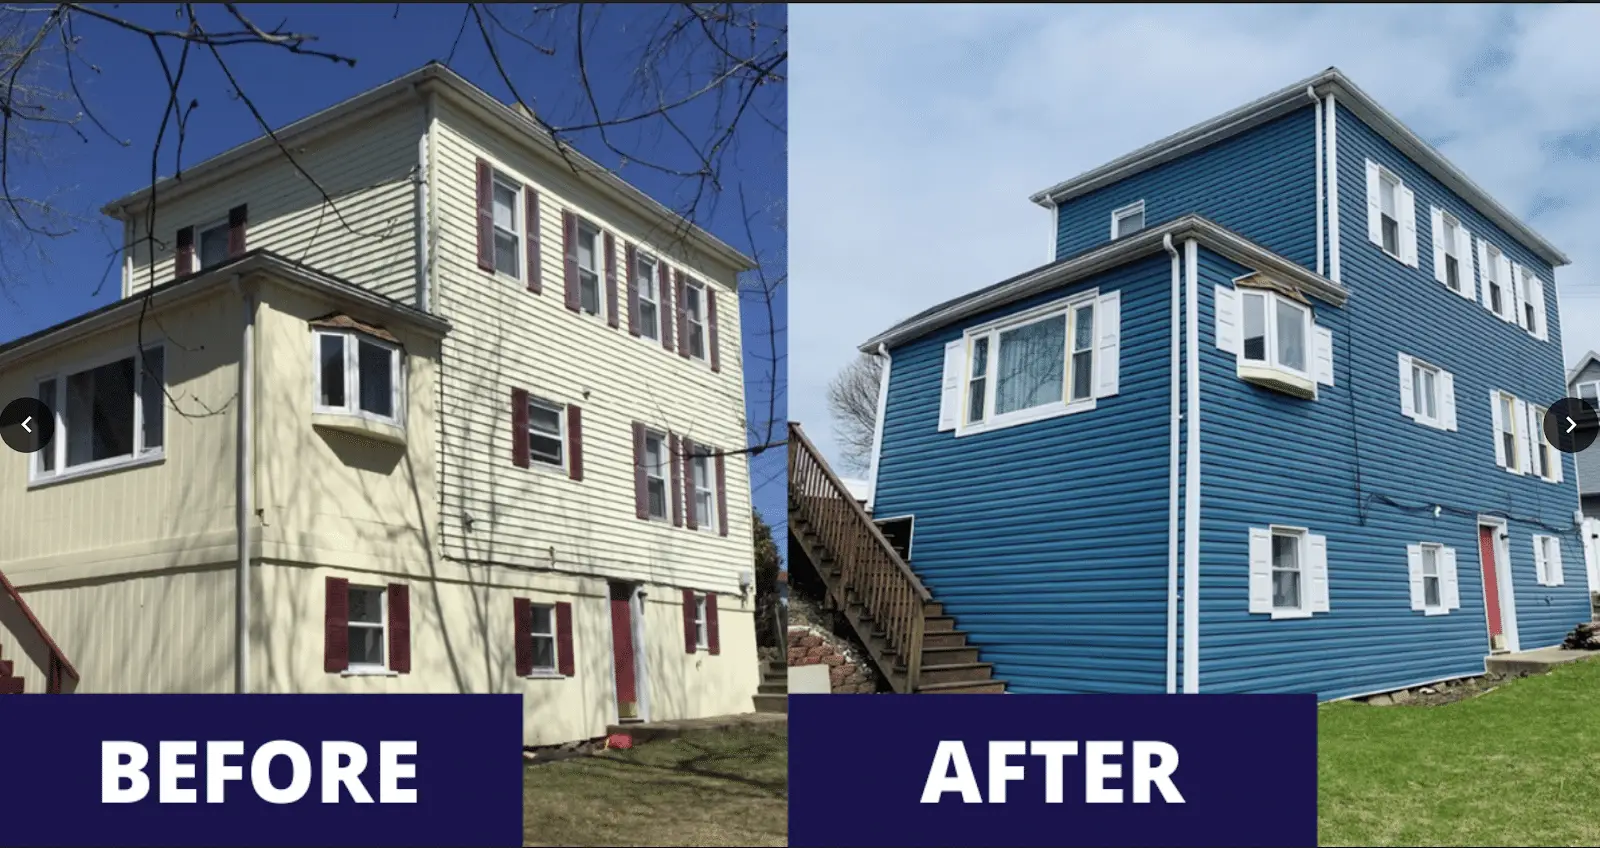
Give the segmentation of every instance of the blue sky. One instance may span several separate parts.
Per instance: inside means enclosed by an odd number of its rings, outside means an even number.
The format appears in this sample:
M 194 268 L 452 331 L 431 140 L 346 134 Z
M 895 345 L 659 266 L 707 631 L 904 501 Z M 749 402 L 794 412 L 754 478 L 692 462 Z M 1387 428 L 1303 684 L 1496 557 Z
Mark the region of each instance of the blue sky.
M 52 197 L 58 206 L 85 219 L 73 236 L 40 242 L 42 253 L 20 279 L 7 280 L 11 301 L 0 297 L 0 343 L 60 322 L 120 297 L 117 255 L 122 229 L 97 212 L 104 203 L 149 184 L 153 144 L 168 94 L 159 64 L 145 38 L 84 18 L 76 24 L 83 58 L 104 70 L 99 76 L 79 72 L 86 98 L 97 116 L 125 147 L 83 124 L 88 143 L 62 131 L 49 143 L 45 162 L 12 172 L 15 186 Z M 446 61 L 463 21 L 463 7 L 454 5 L 336 4 L 246 5 L 243 9 L 264 29 L 286 20 L 285 30 L 318 34 L 314 47 L 358 59 L 355 68 L 259 46 L 225 48 L 222 57 L 268 124 L 278 127 L 435 60 Z M 702 199 L 695 210 L 695 221 L 744 253 L 759 256 L 771 278 L 785 274 L 786 86 L 762 87 L 739 126 L 721 175 L 724 187 L 720 200 Z M 555 126 L 580 122 L 587 107 L 578 81 L 570 26 L 558 36 L 536 27 L 527 36 L 558 50 L 552 58 L 497 33 L 500 57 L 519 93 Z M 182 99 L 198 101 L 183 146 L 183 164 L 190 166 L 262 133 L 208 52 L 194 50 L 183 82 Z M 663 14 L 660 7 L 613 6 L 587 12 L 593 35 L 585 43 L 591 83 L 603 115 L 618 115 L 643 36 Z M 784 439 L 786 363 L 768 364 L 774 332 L 780 357 L 786 349 L 786 289 L 779 289 L 769 321 L 765 296 L 743 296 L 747 419 L 763 431 L 776 394 L 774 439 Z M 695 166 L 687 150 L 661 121 L 652 119 L 612 133 L 618 147 L 675 169 Z M 756 507 L 780 535 L 785 526 L 784 452 L 780 449 L 755 457 L 751 471 Z M 469 22 L 449 65 L 502 101 L 512 99 L 473 23 Z M 688 211 L 698 184 L 635 164 L 618 173 L 669 207 Z M 703 144 L 735 106 L 704 99 L 673 114 L 685 134 Z M 145 7 L 125 4 L 115 11 L 150 27 L 178 28 L 171 3 Z M 619 159 L 592 136 L 572 136 L 580 150 L 614 169 Z M 201 20 L 212 29 L 236 28 L 219 7 L 200 7 Z M 174 172 L 177 149 L 169 132 L 159 170 L 163 177 Z M 518 30 L 527 17 L 524 7 L 496 9 L 501 20 Z M 741 190 L 748 208 L 759 214 L 747 234 L 740 208 Z M 761 11 L 775 25 L 783 24 L 781 4 Z
M 796 6 L 793 10 L 792 250 L 800 294 L 793 298 L 791 412 L 828 456 L 838 456 L 826 408 L 826 385 L 866 338 L 918 310 L 1050 261 L 1051 213 L 1027 201 L 1030 194 L 1335 65 L 1513 212 L 1571 257 L 1574 263 L 1556 271 L 1567 365 L 1600 346 L 1600 238 L 1600 56 L 1590 35 L 1600 29 L 1600 7 L 1575 5 L 1285 6 L 996 6 Z

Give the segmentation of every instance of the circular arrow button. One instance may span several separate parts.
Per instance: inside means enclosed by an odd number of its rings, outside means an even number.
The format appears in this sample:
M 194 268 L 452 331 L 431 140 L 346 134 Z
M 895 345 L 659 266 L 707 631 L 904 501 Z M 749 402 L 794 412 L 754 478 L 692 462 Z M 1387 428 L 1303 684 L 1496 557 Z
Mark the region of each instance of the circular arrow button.
M 13 450 L 29 454 L 36 452 L 49 444 L 54 435 L 55 423 L 55 413 L 44 403 L 34 398 L 18 398 L 6 405 L 0 413 L 0 439 Z
M 1567 397 L 1552 404 L 1545 415 L 1543 427 L 1546 439 L 1553 448 L 1566 453 L 1578 453 L 1588 448 L 1600 433 L 1600 414 L 1593 405 L 1581 398 Z

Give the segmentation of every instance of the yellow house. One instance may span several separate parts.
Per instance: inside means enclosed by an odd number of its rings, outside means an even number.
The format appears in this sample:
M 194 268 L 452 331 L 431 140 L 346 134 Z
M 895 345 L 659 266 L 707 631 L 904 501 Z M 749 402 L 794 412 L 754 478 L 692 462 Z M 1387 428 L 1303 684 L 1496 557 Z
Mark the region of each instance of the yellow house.
M 127 233 L 122 301 L 0 348 L 0 398 L 39 397 L 54 411 L 55 435 L 38 453 L 0 452 L 0 568 L 53 641 L 78 692 L 521 692 L 527 745 L 601 736 L 609 723 L 749 712 L 759 682 L 754 630 L 753 565 L 737 275 L 752 261 L 573 150 L 559 146 L 526 114 L 500 103 L 442 66 L 434 63 L 197 165 L 105 207 Z M 46 691 L 55 661 L 38 648 L 14 671 L 27 691 Z M 0 597 L 0 647 L 11 629 Z

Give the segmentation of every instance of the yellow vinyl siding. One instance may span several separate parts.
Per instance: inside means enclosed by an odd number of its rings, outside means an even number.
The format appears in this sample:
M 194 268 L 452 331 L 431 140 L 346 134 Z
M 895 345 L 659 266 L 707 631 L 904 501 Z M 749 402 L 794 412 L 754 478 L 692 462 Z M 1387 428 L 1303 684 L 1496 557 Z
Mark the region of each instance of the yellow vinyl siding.
M 361 124 L 358 130 L 331 132 L 292 148 L 297 163 L 317 181 L 314 185 L 282 155 L 240 174 L 172 200 L 157 199 L 154 281 L 158 284 L 174 279 L 175 231 L 185 226 L 196 226 L 196 271 L 199 264 L 199 228 L 226 219 L 231 207 L 248 204 L 247 249 L 265 248 L 406 303 L 415 303 L 416 232 L 414 175 L 418 164 L 418 140 L 424 130 L 421 105 L 411 101 Z M 132 222 L 133 260 L 124 295 L 147 288 L 152 278 L 144 208 L 138 207 Z M 318 185 L 335 201 L 329 207 Z

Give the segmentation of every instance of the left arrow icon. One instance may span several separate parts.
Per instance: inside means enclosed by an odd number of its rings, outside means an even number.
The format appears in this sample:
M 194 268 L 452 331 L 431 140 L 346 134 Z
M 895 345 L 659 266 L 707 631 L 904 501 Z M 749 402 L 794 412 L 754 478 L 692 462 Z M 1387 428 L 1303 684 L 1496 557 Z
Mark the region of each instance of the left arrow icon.
M 23 430 L 31 434 L 33 432 L 29 425 L 31 421 L 31 416 L 28 416 L 21 424 Z

